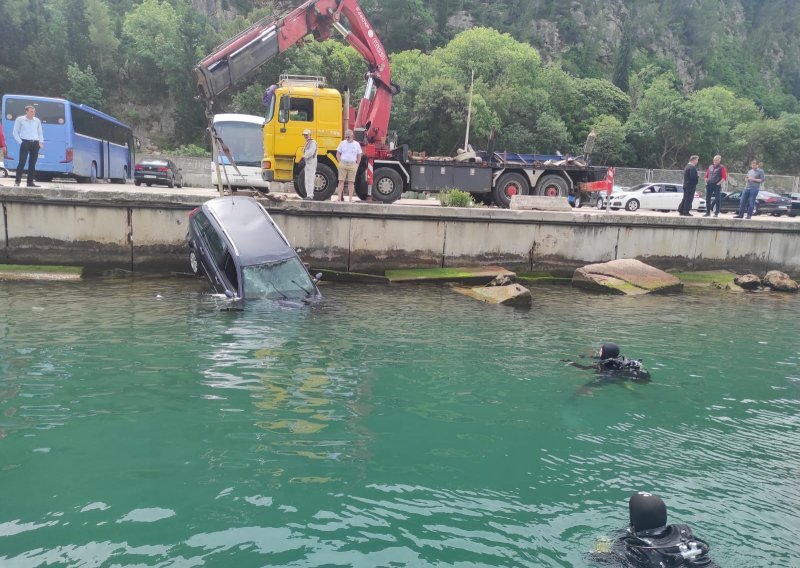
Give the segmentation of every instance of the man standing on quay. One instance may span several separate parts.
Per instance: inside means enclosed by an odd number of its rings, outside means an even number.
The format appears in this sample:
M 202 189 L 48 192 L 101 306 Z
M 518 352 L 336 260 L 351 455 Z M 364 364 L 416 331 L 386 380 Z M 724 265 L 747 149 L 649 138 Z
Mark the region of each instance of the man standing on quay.
M 310 129 L 304 129 L 303 134 L 306 141 L 303 149 L 304 171 L 303 170 L 306 195 L 305 200 L 314 200 L 315 183 L 317 164 L 317 157 L 318 147 L 316 141 L 312 138 Z
M 714 210 L 714 217 L 718 217 L 720 212 L 721 204 L 721 187 L 722 183 L 727 181 L 727 171 L 724 165 L 721 164 L 721 155 L 716 155 L 706 171 L 705 177 L 706 183 L 706 212 L 703 217 L 707 217 L 711 215 L 712 207 Z
M 362 152 L 361 145 L 357 142 L 353 140 L 353 131 L 349 129 L 345 131 L 345 139 L 338 145 L 336 156 L 339 163 L 339 177 L 337 190 L 339 195 L 339 201 L 343 201 L 344 190 L 345 186 L 349 184 L 349 196 L 351 203 L 353 200 L 353 194 L 356 176 L 357 171 Z
M 696 167 L 699 159 L 698 155 L 692 155 L 684 170 L 683 185 L 683 198 L 678 209 L 680 216 L 692 216 L 690 213 L 694 196 L 699 179 L 699 175 Z
M 36 110 L 34 106 L 28 104 L 25 108 L 25 114 L 16 118 L 13 129 L 13 137 L 20 145 L 19 160 L 14 185 L 19 187 L 26 160 L 28 164 L 27 173 L 27 187 L 41 187 L 34 183 L 35 179 L 35 167 L 39 151 L 43 147 L 44 143 L 41 121 L 35 116 Z
M 742 218 L 746 215 L 745 219 L 751 219 L 753 213 L 755 208 L 756 198 L 765 179 L 765 175 L 764 170 L 760 168 L 757 160 L 751 161 L 751 168 L 748 172 L 746 178 L 746 183 L 740 199 L 740 205 L 738 213 L 734 218 Z

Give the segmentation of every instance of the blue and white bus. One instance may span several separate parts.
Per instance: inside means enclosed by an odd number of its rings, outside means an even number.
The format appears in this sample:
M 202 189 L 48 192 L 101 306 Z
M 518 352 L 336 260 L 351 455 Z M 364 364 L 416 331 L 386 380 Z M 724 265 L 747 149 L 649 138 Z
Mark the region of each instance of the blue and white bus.
M 36 167 L 37 179 L 48 181 L 55 177 L 73 177 L 80 181 L 93 183 L 100 179 L 108 179 L 116 183 L 125 183 L 132 175 L 134 161 L 134 138 L 129 127 L 110 116 L 88 106 L 57 98 L 8 94 L 2 97 L 2 125 L 6 138 L 9 157 L 5 161 L 5 166 L 10 170 L 17 169 L 20 145 L 13 138 L 13 126 L 17 117 L 23 115 L 26 106 L 31 105 L 36 108 L 36 116 L 41 120 L 45 145 L 40 151 Z

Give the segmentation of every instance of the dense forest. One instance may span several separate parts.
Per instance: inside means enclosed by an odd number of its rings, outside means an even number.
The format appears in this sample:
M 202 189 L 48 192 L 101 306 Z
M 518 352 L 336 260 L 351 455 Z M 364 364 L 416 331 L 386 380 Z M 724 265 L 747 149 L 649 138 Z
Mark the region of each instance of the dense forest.
M 391 126 L 413 149 L 449 155 L 463 141 L 471 71 L 476 74 L 470 140 L 481 147 L 492 128 L 498 133 L 498 147 L 512 151 L 579 152 L 589 130 L 596 130 L 595 162 L 651 168 L 681 166 L 690 153 L 699 153 L 704 164 L 719 152 L 732 167 L 741 169 L 753 156 L 763 159 L 769 172 L 800 174 L 800 2 L 785 0 L 610 0 L 606 2 L 542 0 L 361 0 L 362 5 L 391 56 L 393 80 L 402 87 L 393 105 Z M 147 148 L 196 153 L 207 146 L 203 108 L 191 79 L 191 68 L 217 45 L 259 19 L 277 17 L 300 4 L 300 0 L 4 0 L 0 5 L 0 92 L 61 96 L 99 108 L 132 125 Z M 261 94 L 283 72 L 326 75 L 329 85 L 361 95 L 365 65 L 355 51 L 339 40 L 294 47 L 258 70 L 216 103 L 215 111 L 262 113 Z

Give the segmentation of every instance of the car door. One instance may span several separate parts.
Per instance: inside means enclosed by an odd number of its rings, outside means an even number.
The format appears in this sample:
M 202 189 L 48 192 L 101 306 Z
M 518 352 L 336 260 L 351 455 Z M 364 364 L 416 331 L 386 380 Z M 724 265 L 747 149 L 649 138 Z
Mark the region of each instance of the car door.
M 661 200 L 661 205 L 660 209 L 672 211 L 677 210 L 682 200 L 683 196 L 682 188 L 672 184 L 663 184 L 661 194 L 660 192 Z
M 214 290 L 219 293 L 223 293 L 228 289 L 235 291 L 224 272 L 226 256 L 230 256 L 225 241 L 202 210 L 194 216 L 198 235 L 196 250 L 199 255 L 199 260 Z
M 659 201 L 659 193 L 660 187 L 657 183 L 643 189 L 639 196 L 640 202 L 640 207 L 646 209 L 657 209 Z
M 739 191 L 729 193 L 725 194 L 724 193 L 721 202 L 721 211 L 727 212 L 731 211 L 738 212 L 739 206 L 740 204 L 741 192 Z

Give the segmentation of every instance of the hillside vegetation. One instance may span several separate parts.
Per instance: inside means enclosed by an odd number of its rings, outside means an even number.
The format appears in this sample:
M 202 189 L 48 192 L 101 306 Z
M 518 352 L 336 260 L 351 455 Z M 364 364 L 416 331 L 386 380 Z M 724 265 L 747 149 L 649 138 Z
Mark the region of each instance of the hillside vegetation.
M 792 0 L 560 1 L 550 0 L 362 0 L 363 7 L 391 56 L 393 79 L 403 88 L 394 101 L 391 126 L 412 149 L 449 154 L 463 141 L 470 73 L 475 72 L 471 141 L 481 147 L 492 129 L 498 133 L 498 149 L 534 152 L 579 152 L 589 130 L 596 130 L 595 162 L 653 168 L 681 166 L 690 153 L 699 153 L 704 164 L 719 152 L 730 166 L 741 169 L 752 157 L 762 158 L 769 172 L 800 174 L 800 103 L 800 3 Z M 280 16 L 301 2 L 250 0 L 4 0 L 0 5 L 0 92 L 62 96 L 103 109 L 131 125 L 148 147 L 204 146 L 205 117 L 190 76 L 192 67 L 221 42 L 260 18 Z M 355 100 L 362 96 L 365 65 L 356 52 L 338 40 L 291 49 L 260 69 L 217 102 L 215 110 L 263 113 L 260 94 L 284 72 L 325 75 L 334 88 L 351 88 Z

